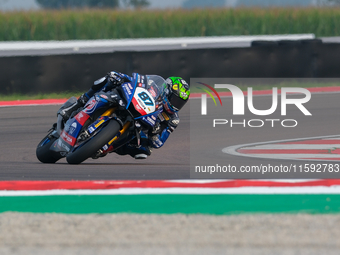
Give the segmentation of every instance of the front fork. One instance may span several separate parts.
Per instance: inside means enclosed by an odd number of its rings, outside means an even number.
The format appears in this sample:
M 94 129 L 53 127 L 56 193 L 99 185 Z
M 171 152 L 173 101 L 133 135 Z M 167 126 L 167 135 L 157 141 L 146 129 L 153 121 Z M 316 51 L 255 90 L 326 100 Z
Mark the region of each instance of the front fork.
M 121 128 L 117 134 L 105 145 L 102 148 L 98 153 L 98 156 L 103 156 L 110 152 L 114 151 L 115 150 L 124 144 L 126 143 L 124 141 L 123 143 L 118 139 L 130 129 L 133 124 L 133 120 L 127 120 L 124 124 L 119 118 L 115 117 L 114 118 L 120 123 L 121 127 Z M 112 116 L 112 115 L 115 111 L 118 108 L 111 108 L 104 112 L 99 119 Z

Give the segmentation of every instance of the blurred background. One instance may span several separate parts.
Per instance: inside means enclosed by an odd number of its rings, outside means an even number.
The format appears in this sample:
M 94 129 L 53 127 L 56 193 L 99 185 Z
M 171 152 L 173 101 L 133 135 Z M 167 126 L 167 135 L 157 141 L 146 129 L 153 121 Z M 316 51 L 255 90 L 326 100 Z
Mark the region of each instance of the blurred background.
M 321 6 L 338 4 L 340 1 L 336 0 L 301 0 L 297 1 L 293 0 L 175 0 L 171 1 L 163 0 L 114 0 L 115 1 L 105 0 L 99 1 L 89 0 L 85 1 L 69 0 L 0 0 L 0 9 L 4 11 L 19 10 L 37 10 L 43 8 L 65 8 L 69 7 L 73 8 L 84 7 L 102 7 L 121 8 L 142 7 L 154 9 L 175 8 L 193 8 L 216 7 L 229 7 L 252 6 L 265 7 L 272 6 Z
M 167 77 L 173 75 L 180 76 L 188 80 L 194 77 L 287 77 L 310 78 L 338 77 L 340 72 L 340 0 L 160 0 L 0 0 L 0 95 L 46 93 L 61 93 L 65 91 L 84 91 L 96 79 L 112 69 L 129 74 L 133 72 L 158 74 Z

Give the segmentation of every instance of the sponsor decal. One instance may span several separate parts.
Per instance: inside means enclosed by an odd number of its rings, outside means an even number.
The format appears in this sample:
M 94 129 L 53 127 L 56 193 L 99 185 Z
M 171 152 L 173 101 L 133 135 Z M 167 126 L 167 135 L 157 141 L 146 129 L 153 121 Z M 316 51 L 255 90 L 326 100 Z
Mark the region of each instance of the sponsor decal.
M 170 119 L 168 115 L 164 112 L 162 112 L 162 114 L 163 118 L 167 121 Z
M 78 113 L 75 117 L 75 118 L 82 127 L 87 120 L 88 120 L 89 116 L 89 115 L 85 113 L 82 111 Z
M 63 150 L 63 149 L 67 151 L 68 152 L 70 151 L 70 147 L 69 149 L 68 144 L 66 144 L 63 140 L 59 139 L 58 140 L 58 141 L 55 147 L 56 147 L 61 150 Z
M 135 97 L 133 99 L 132 97 L 132 102 L 135 108 L 141 115 L 145 115 L 147 114 L 144 109 L 142 109 L 140 105 L 139 104 L 139 103 Z
M 165 120 L 163 116 L 161 115 L 163 114 L 159 114 L 158 117 L 159 118 L 161 122 Z
M 104 120 L 102 120 L 98 122 L 95 126 L 95 128 L 97 128 L 106 121 Z
M 148 117 L 146 118 L 149 123 L 153 125 L 155 125 L 155 120 L 151 119 L 153 118 Z
M 172 85 L 174 86 L 172 87 L 174 90 L 178 90 L 178 84 L 174 84 L 176 85 Z
M 137 105 L 134 105 L 137 111 L 139 112 L 143 109 L 138 105 L 140 104 L 135 104 Z
M 77 128 L 77 124 L 75 121 L 70 127 L 68 131 L 69 134 L 72 135 L 76 129 Z
M 133 90 L 133 88 L 131 84 L 129 83 L 127 83 L 128 87 L 132 90 Z
M 118 133 L 112 140 L 107 143 L 110 145 L 119 138 L 119 137 Z
M 141 99 L 138 98 L 137 100 L 140 106 L 142 106 L 145 111 L 146 108 L 144 105 L 144 104 Z
M 145 79 L 145 76 L 138 75 L 137 82 L 138 83 L 139 83 L 143 84 Z
M 106 95 L 102 94 L 99 96 L 105 99 L 109 99 L 108 98 Z M 112 96 L 111 95 L 111 97 L 112 97 Z
M 74 146 L 74 143 L 75 145 L 76 139 L 75 138 L 69 135 L 64 131 L 61 133 L 61 138 L 70 145 L 73 146 Z
M 96 108 L 96 105 L 99 103 L 94 99 L 92 99 L 89 103 L 88 101 L 86 108 L 84 110 L 85 113 L 89 114 L 93 113 Z
M 124 85 L 122 86 L 126 94 L 128 94 L 129 97 L 131 94 L 132 94 L 131 89 L 126 85 Z
M 153 87 L 150 87 L 148 91 L 151 93 L 152 97 L 156 98 L 157 95 Z

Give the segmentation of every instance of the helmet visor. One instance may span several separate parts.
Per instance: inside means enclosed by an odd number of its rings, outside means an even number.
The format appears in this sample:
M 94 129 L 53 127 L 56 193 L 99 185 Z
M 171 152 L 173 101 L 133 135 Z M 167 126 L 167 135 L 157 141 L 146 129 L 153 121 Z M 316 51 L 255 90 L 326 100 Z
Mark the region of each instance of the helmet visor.
M 178 96 L 173 93 L 172 93 L 169 98 L 169 102 L 171 105 L 175 110 L 179 110 L 185 105 L 186 101 L 187 100 L 184 100 Z

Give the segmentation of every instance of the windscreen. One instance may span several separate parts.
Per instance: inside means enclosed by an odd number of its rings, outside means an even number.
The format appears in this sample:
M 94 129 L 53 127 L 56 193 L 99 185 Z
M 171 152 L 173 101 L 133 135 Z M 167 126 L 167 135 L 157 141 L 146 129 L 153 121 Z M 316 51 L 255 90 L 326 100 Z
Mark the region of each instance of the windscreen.
M 161 97 L 166 87 L 166 83 L 164 79 L 160 76 L 156 75 L 146 75 L 147 79 L 147 86 L 146 88 L 151 94 L 155 100 L 156 101 L 160 102 L 161 101 Z

